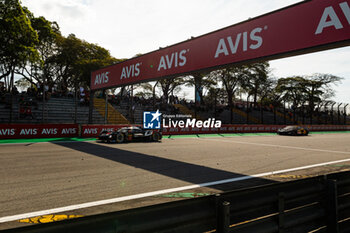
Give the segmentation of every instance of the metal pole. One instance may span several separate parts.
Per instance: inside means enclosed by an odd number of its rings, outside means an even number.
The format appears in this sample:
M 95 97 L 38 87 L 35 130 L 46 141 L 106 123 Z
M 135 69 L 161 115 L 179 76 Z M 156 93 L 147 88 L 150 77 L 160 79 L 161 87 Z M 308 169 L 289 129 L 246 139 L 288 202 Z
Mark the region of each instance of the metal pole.
M 283 233 L 284 232 L 285 224 L 285 193 L 282 192 L 278 194 L 278 227 L 279 233 Z
M 334 109 L 333 109 L 335 104 L 337 103 L 333 103 L 331 107 L 331 121 L 333 126 L 334 124 Z
M 230 218 L 230 202 L 225 201 L 219 204 L 218 222 L 217 231 L 219 233 L 227 233 L 229 232 Z
M 13 93 L 14 95 L 13 91 L 14 83 L 14 71 L 11 72 L 10 89 L 9 87 L 10 93 L 10 116 L 9 123 L 12 123 L 13 121 L 13 103 L 14 98 Z
M 283 103 L 284 113 L 284 125 L 286 125 L 287 124 L 286 119 L 286 102 Z
M 131 97 L 130 95 L 131 99 L 131 122 L 134 123 L 134 111 L 133 104 L 134 106 L 133 95 L 133 85 L 131 85 Z
M 246 107 L 246 124 L 249 124 L 249 96 L 247 96 Z
M 329 103 L 330 102 L 326 102 L 324 107 L 325 117 L 325 123 L 327 126 L 328 122 L 328 113 L 327 106 Z
M 90 90 L 89 106 L 89 111 L 88 122 L 89 124 L 93 124 L 93 115 L 94 99 L 94 91 Z
M 260 106 L 260 110 L 261 124 L 264 124 L 264 118 L 263 111 L 262 102 L 261 100 Z
M 338 124 L 342 124 L 340 122 L 340 106 L 344 103 L 340 103 L 338 106 Z
M 326 193 L 327 201 L 326 199 L 327 207 L 327 233 L 337 233 L 339 232 L 338 219 L 338 201 L 337 197 L 338 195 L 337 188 L 337 184 L 335 180 L 327 180 L 326 183 Z
M 77 88 L 75 84 L 75 90 L 74 103 L 75 107 L 74 116 L 74 124 L 78 123 L 77 122 Z
M 305 122 L 305 116 L 304 109 L 304 105 L 302 105 L 302 123 L 304 126 Z
M 310 125 L 314 124 L 313 123 L 313 112 L 314 108 L 313 110 L 314 106 L 312 106 L 313 108 L 310 107 L 310 105 L 309 103 L 308 109 L 310 120 Z
M 292 108 L 293 106 L 293 124 L 296 124 L 296 107 L 293 103 Z
M 346 107 L 350 104 L 346 104 L 344 107 L 344 125 L 346 125 L 347 124 L 346 119 Z
M 215 91 L 214 105 L 214 118 L 216 118 L 216 117 L 217 105 L 216 107 L 217 103 L 217 91 Z
M 105 90 L 103 90 L 105 94 L 105 115 L 104 124 L 107 124 L 108 112 L 108 98 L 107 89 Z
M 320 123 L 320 108 L 322 107 L 322 103 L 318 106 L 317 113 L 317 119 L 319 125 Z
M 45 111 L 46 104 L 45 103 L 46 99 L 45 98 L 45 77 L 42 84 L 43 95 L 43 99 L 42 110 L 42 123 L 46 122 L 45 121 L 45 116 L 43 115 L 45 115 L 44 111 Z

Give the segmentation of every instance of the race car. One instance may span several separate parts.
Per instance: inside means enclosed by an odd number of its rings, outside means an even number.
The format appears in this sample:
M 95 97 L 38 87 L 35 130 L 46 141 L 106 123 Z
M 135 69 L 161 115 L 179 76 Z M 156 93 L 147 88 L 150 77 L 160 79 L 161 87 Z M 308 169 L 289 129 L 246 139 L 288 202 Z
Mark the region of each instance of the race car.
M 277 134 L 282 135 L 300 136 L 307 136 L 309 134 L 309 130 L 307 128 L 300 126 L 286 126 L 286 127 L 279 129 L 278 128 Z
M 135 126 L 130 126 L 132 127 L 124 127 L 119 129 L 115 131 L 102 131 L 99 136 L 98 139 L 104 142 L 115 142 L 119 143 L 135 141 L 152 141 L 157 142 L 161 141 L 162 137 L 162 135 L 161 130 L 150 130 Z
M 108 142 L 110 141 L 110 137 L 114 131 L 113 129 L 108 129 L 110 130 L 105 130 L 101 131 L 101 132 L 98 137 L 97 140 L 99 140 L 103 142 Z

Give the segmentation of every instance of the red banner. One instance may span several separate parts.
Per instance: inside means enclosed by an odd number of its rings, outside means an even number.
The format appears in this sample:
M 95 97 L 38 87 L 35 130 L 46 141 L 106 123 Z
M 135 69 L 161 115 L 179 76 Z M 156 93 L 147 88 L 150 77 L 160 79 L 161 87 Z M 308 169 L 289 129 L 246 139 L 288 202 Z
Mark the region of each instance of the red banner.
M 81 129 L 81 137 L 96 137 L 102 132 L 100 131 L 107 130 L 116 130 L 120 128 L 129 126 L 131 125 L 83 125 Z
M 97 137 L 102 130 L 107 130 L 111 129 L 115 130 L 124 127 L 131 125 L 83 125 L 79 136 L 79 126 L 76 124 L 46 124 L 42 125 L 24 124 L 2 124 L 0 127 L 0 139 L 9 139 L 32 138 L 48 138 L 71 137 Z M 163 135 L 173 135 L 196 134 L 207 134 L 234 133 L 252 133 L 275 132 L 280 128 L 284 127 L 284 125 L 223 125 L 219 128 L 182 128 L 178 127 L 168 128 L 163 128 Z M 311 125 L 306 127 L 312 131 L 339 131 L 350 130 L 350 126 L 342 125 Z
M 228 64 L 239 63 L 260 59 L 272 59 L 320 50 L 330 47 L 338 47 L 350 44 L 350 0 L 312 0 L 302 2 L 220 30 L 156 51 L 92 72 L 91 81 L 91 89 L 98 89 L 148 81 L 162 77 L 177 76 L 199 70 L 210 69 Z
M 41 125 L 33 124 L 0 124 L 0 139 L 11 139 L 34 138 L 48 138 L 71 137 L 78 137 L 79 133 L 78 124 L 45 124 Z
M 285 127 L 285 125 L 223 125 L 219 128 L 181 128 L 179 127 L 163 128 L 163 135 L 174 135 L 197 134 L 212 134 L 235 133 L 275 133 L 280 128 Z M 129 126 L 127 125 L 92 125 L 83 125 L 81 135 L 83 137 L 97 137 L 102 130 L 114 129 L 118 129 L 122 127 Z M 350 130 L 350 126 L 338 125 L 313 125 L 311 126 L 305 126 L 312 131 L 339 131 Z

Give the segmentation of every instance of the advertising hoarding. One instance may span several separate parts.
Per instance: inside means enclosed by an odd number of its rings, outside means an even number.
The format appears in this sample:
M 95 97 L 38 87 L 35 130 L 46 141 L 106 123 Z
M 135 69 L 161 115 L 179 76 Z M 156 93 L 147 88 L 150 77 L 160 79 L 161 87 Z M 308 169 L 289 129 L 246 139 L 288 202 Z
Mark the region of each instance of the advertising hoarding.
M 232 26 L 164 48 L 93 72 L 91 76 L 91 89 L 93 90 L 120 86 L 148 81 L 166 77 L 174 77 L 197 71 L 214 69 L 230 64 L 238 64 L 261 60 L 274 59 L 326 49 L 350 45 L 350 0 L 312 0 L 302 2 L 246 21 Z

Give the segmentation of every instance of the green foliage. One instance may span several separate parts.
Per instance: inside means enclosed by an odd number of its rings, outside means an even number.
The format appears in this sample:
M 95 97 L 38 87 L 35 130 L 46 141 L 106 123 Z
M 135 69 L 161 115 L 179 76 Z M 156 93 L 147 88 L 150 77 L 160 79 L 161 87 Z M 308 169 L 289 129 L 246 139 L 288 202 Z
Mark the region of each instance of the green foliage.
M 66 37 L 61 35 L 59 25 L 55 22 L 51 22 L 41 16 L 36 18 L 26 7 L 22 7 L 19 0 L 0 0 L 0 80 L 5 78 L 9 87 L 14 81 L 14 73 L 24 77 L 16 84 L 22 86 L 36 83 L 47 84 L 51 87 L 55 85 L 59 86 L 63 91 L 69 88 L 75 88 L 79 86 L 90 87 L 90 72 L 122 61 L 111 56 L 109 51 L 101 47 L 78 38 L 73 33 Z M 144 92 L 137 95 L 155 96 L 156 85 L 161 89 L 165 100 L 168 101 L 169 96 L 179 91 L 181 85 L 196 86 L 207 90 L 207 96 L 203 96 L 203 92 L 199 92 L 202 101 L 213 102 L 213 98 L 222 100 L 225 98 L 231 107 L 238 92 L 244 92 L 248 97 L 253 95 L 255 104 L 259 98 L 261 102 L 277 104 L 283 101 L 289 102 L 296 106 L 307 103 L 312 110 L 316 104 L 335 95 L 332 86 L 339 83 L 342 78 L 327 74 L 315 74 L 311 76 L 297 76 L 282 78 L 277 81 L 269 77 L 269 62 L 264 62 L 246 65 L 226 67 L 209 73 L 194 73 L 192 78 L 179 78 L 165 79 L 158 81 L 154 84 L 143 84 L 139 85 Z M 138 53 L 135 57 L 143 55 Z M 122 91 L 126 90 L 123 86 Z
M 162 90 L 164 101 L 165 102 L 167 103 L 170 95 L 174 95 L 176 93 L 180 90 L 180 86 L 184 83 L 184 79 L 183 77 L 180 77 L 176 78 L 170 78 L 159 80 L 158 84 Z
M 22 66 L 28 62 L 34 62 L 39 59 L 37 51 L 35 47 L 38 42 L 38 35 L 32 26 L 30 21 L 18 0 L 1 0 L 0 3 L 0 79 L 11 75 L 12 81 L 13 83 L 13 75 L 16 67 Z
M 339 83 L 343 78 L 328 74 L 314 74 L 310 76 L 296 76 L 284 78 L 279 79 L 275 91 L 280 94 L 282 100 L 291 103 L 296 107 L 307 103 L 312 111 L 316 105 L 315 104 L 334 96 L 334 92 L 332 88 L 332 85 Z
M 62 37 L 58 39 L 58 50 L 57 55 L 53 56 L 53 61 L 58 68 L 57 70 L 60 80 L 71 86 L 81 85 L 90 86 L 90 76 L 92 71 L 103 67 L 109 65 L 117 63 L 119 60 L 114 58 L 110 55 L 109 51 L 97 45 L 89 43 L 85 41 L 79 39 L 72 34 L 66 38 Z
M 121 61 L 114 58 L 110 55 L 109 51 L 95 44 L 92 44 L 77 38 L 72 34 L 67 37 L 62 36 L 57 22 L 51 22 L 42 17 L 35 17 L 26 7 L 22 7 L 18 0 L 0 0 L 0 78 L 7 78 L 15 73 L 21 76 L 31 83 L 47 84 L 51 87 L 56 84 L 65 89 L 69 87 L 75 87 L 79 85 L 86 86 L 90 86 L 90 77 L 91 71 L 96 70 L 102 67 Z
M 241 86 L 243 90 L 245 90 L 248 95 L 249 96 L 253 96 L 254 98 L 254 104 L 258 103 L 257 102 L 257 99 L 259 95 L 262 97 L 265 90 L 270 86 L 271 86 L 272 82 L 271 78 L 269 76 L 269 63 L 267 62 L 260 62 L 262 63 L 257 63 L 251 64 L 245 67 L 244 71 L 242 71 L 246 73 L 246 78 L 242 79 Z

